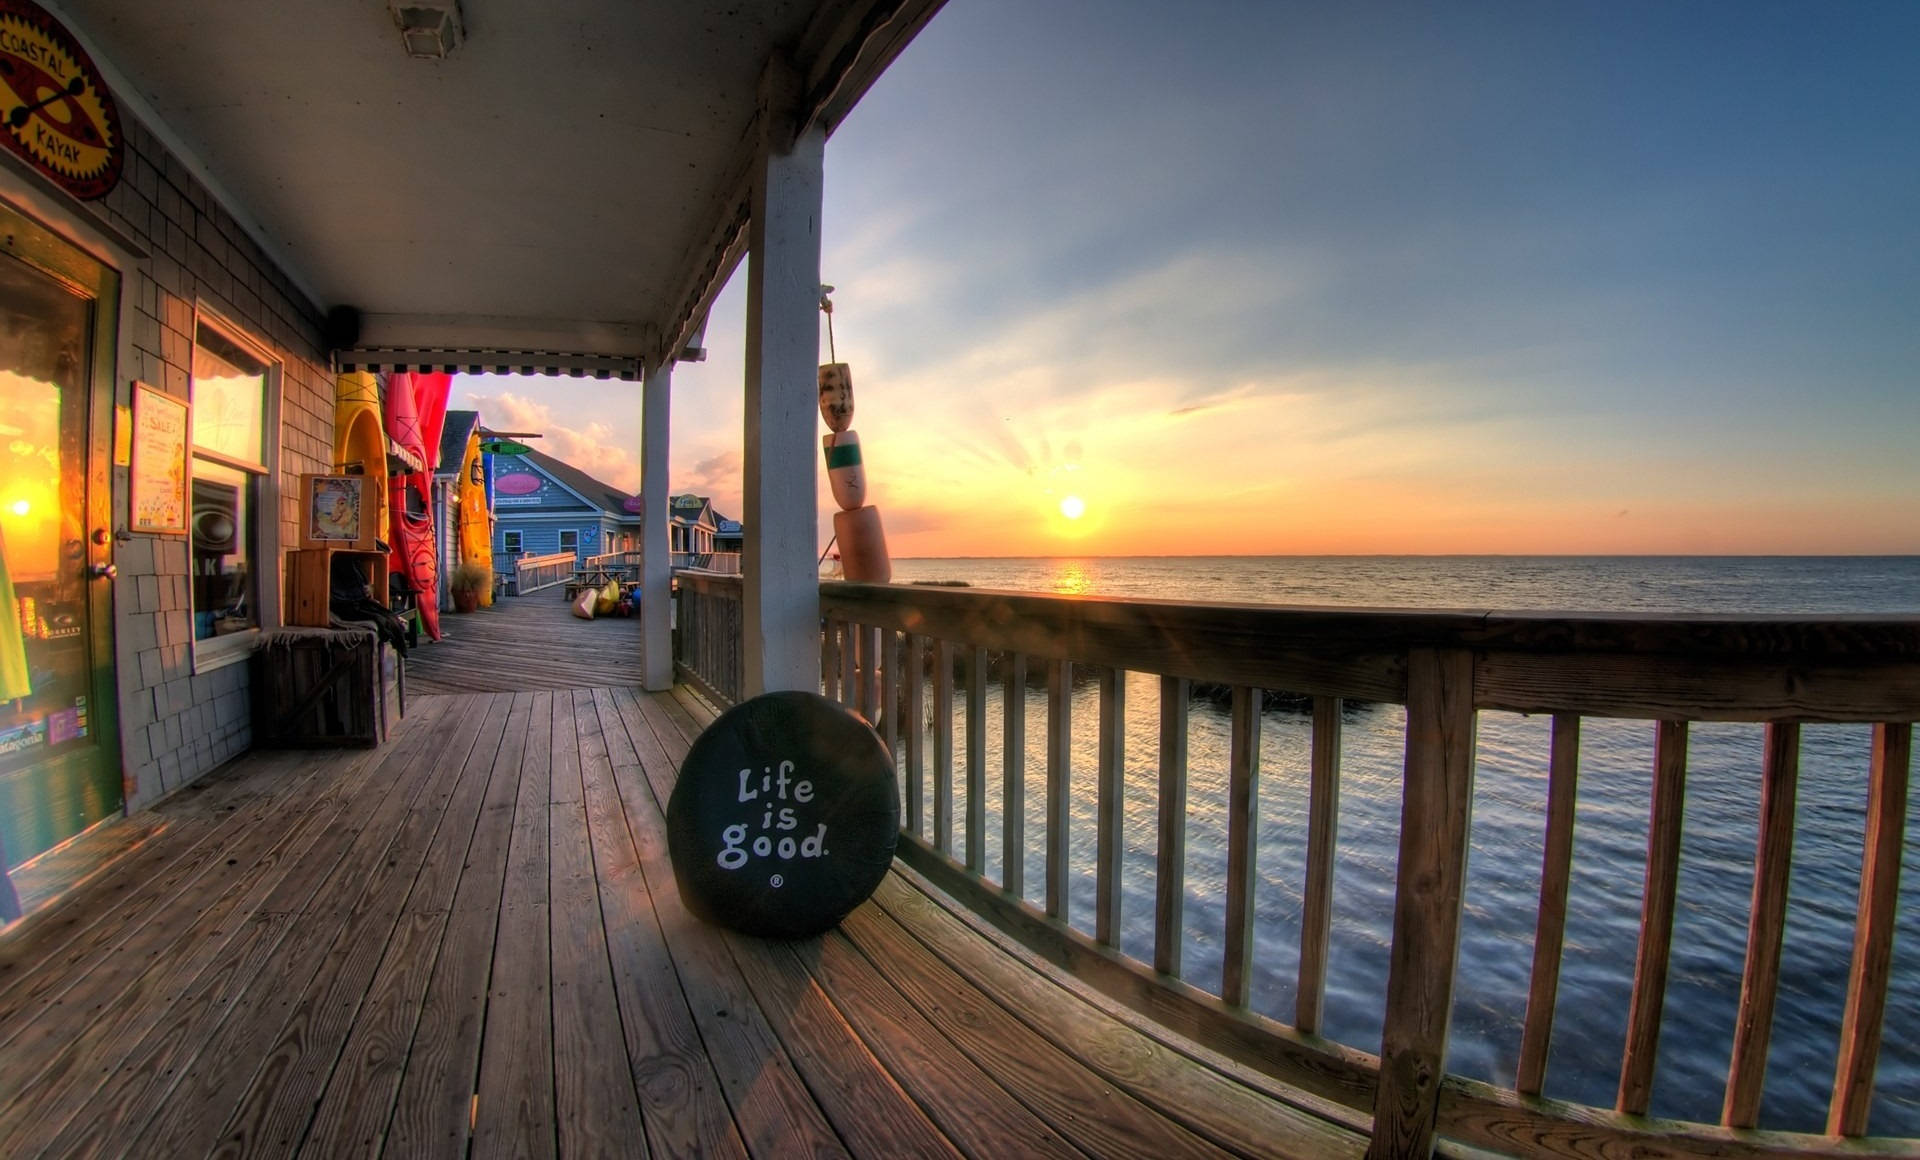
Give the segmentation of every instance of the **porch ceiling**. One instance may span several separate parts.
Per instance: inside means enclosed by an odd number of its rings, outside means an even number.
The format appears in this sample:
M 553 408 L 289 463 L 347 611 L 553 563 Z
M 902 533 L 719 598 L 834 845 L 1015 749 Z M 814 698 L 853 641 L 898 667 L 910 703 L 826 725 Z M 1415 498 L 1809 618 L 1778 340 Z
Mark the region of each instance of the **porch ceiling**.
M 384 0 L 312 0 L 267 4 L 248 0 L 52 0 L 56 10 L 120 82 L 123 103 L 157 114 L 155 129 L 205 169 L 202 175 L 322 308 L 351 304 L 363 313 L 360 347 L 567 353 L 640 357 L 676 348 L 739 256 L 760 79 L 771 57 L 783 50 L 801 80 L 803 114 L 832 128 L 939 5 L 941 0 L 742 0 L 638 3 L 615 0 L 460 0 L 466 38 L 445 60 L 410 59 Z

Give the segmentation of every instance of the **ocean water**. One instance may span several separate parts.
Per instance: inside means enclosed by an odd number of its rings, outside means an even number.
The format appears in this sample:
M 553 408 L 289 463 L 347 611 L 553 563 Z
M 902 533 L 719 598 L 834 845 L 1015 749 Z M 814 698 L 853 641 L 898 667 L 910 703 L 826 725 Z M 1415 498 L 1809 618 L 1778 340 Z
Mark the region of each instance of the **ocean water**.
M 895 581 L 962 580 L 977 588 L 1172 599 L 1350 606 L 1745 614 L 1920 613 L 1920 558 L 1219 557 L 1215 558 L 907 559 L 895 562 Z M 1690 732 L 1678 904 L 1651 1113 L 1717 1123 L 1739 997 L 1757 832 L 1763 727 L 1695 723 Z M 1583 722 L 1573 877 L 1546 1095 L 1611 1108 L 1617 1087 L 1639 922 L 1650 797 L 1653 725 L 1592 719 Z M 1787 930 L 1761 1126 L 1821 1132 L 1833 1079 L 1860 870 L 1870 730 L 1864 726 L 1804 726 Z M 1544 830 L 1549 719 L 1486 712 L 1480 715 L 1467 887 L 1448 1070 L 1511 1086 L 1528 989 Z M 1399 706 L 1349 706 L 1344 715 L 1335 898 L 1324 1035 L 1371 1052 L 1379 1049 L 1398 835 L 1405 713 Z M 1288 1023 L 1292 1021 L 1304 876 L 1309 720 L 1301 713 L 1267 709 L 1261 732 L 1253 1008 Z M 1190 714 L 1184 977 L 1218 991 L 1224 923 L 1228 712 L 1225 707 L 1196 700 Z M 1870 1132 L 1920 1136 L 1920 906 L 1920 829 L 1910 817 L 1891 987 Z M 1159 688 L 1155 676 L 1128 675 L 1122 950 L 1151 962 Z M 1096 684 L 1081 681 L 1074 691 L 1069 921 L 1093 929 Z M 1027 897 L 1044 901 L 1044 692 L 1027 692 Z M 1001 878 L 1000 690 L 990 686 L 987 708 L 987 875 Z M 955 850 L 964 848 L 965 780 L 956 776 Z M 956 697 L 956 735 L 967 710 Z

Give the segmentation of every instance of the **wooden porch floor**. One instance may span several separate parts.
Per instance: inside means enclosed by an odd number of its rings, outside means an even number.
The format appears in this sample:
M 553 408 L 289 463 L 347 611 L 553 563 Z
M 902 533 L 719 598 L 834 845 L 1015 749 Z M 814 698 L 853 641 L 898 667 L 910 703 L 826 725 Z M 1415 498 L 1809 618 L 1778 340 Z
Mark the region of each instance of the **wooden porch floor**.
M 558 587 L 519 597 L 499 597 L 492 606 L 464 614 L 441 611 L 442 641 L 423 642 L 408 655 L 407 686 L 409 695 L 595 687 L 639 686 L 644 681 L 639 618 L 597 618 L 589 622 L 572 615 Z
M 395 739 L 377 752 L 254 753 L 151 811 L 144 841 L 75 893 L 0 935 L 0 1155 L 631 1156 L 1318 1156 L 1359 1155 L 1364 1140 L 1280 1100 L 1273 1084 L 1146 1032 L 1023 955 L 995 944 L 903 868 L 834 933 L 793 944 L 740 937 L 699 923 L 682 908 L 665 852 L 662 808 L 680 757 L 711 711 L 691 694 L 600 688 L 416 698 Z

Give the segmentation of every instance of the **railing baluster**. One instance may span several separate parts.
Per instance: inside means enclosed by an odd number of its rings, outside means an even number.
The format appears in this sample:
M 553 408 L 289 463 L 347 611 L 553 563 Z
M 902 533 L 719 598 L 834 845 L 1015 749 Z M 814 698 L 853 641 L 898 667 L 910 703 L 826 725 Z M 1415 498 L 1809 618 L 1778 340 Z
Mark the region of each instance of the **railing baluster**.
M 1657 722 L 1651 816 L 1640 933 L 1616 1111 L 1633 1115 L 1645 1115 L 1650 1098 L 1670 954 L 1681 835 L 1687 753 L 1688 727 L 1684 721 Z
M 937 850 L 950 855 L 953 848 L 953 697 L 954 685 L 953 674 L 954 648 L 949 640 L 936 639 L 934 647 L 933 725 L 934 729 L 934 842 Z
M 976 874 L 984 873 L 986 725 L 986 682 L 987 652 L 982 646 L 970 649 L 967 669 L 966 784 L 967 788 L 965 862 L 969 870 Z
M 840 669 L 839 699 L 843 705 L 857 710 L 859 683 L 857 648 L 860 626 L 850 621 L 840 621 L 839 626 L 839 647 Z
M 1064 923 L 1069 920 L 1067 885 L 1068 832 L 1070 799 L 1071 731 L 1071 661 L 1049 660 L 1048 682 L 1047 747 L 1046 913 Z
M 1563 947 L 1576 808 L 1581 718 L 1571 714 L 1556 714 L 1552 719 L 1547 816 L 1530 988 L 1515 1083 L 1517 1093 L 1537 1096 L 1542 1091 L 1554 1017 Z
M 1185 871 L 1188 749 L 1188 714 L 1191 683 L 1187 677 L 1161 676 L 1160 684 L 1158 835 L 1156 863 L 1155 970 L 1177 978 L 1181 974 L 1184 925 L 1184 875 Z
M 1406 745 L 1394 916 L 1377 1095 L 1368 1158 L 1428 1156 L 1432 1151 L 1456 970 L 1470 822 L 1475 748 L 1474 672 L 1472 654 L 1464 650 L 1411 649 L 1407 659 Z
M 1767 724 L 1759 828 L 1745 967 L 1721 1123 L 1733 1127 L 1757 1126 L 1779 976 L 1794 831 L 1800 730 L 1794 723 Z
M 1111 667 L 1101 669 L 1098 746 L 1096 860 L 1096 940 L 1104 946 L 1117 946 L 1121 927 L 1123 837 L 1120 829 L 1124 814 L 1124 769 L 1126 672 Z
M 877 722 L 881 707 L 881 631 L 878 627 L 863 626 L 860 631 L 862 679 L 861 686 L 860 711 L 870 724 Z
M 1295 1020 L 1296 1027 L 1302 1032 L 1317 1033 L 1322 1019 L 1331 921 L 1337 828 L 1342 720 L 1342 700 L 1334 697 L 1316 696 L 1313 702 L 1309 799 L 1308 843 Z
M 821 640 L 821 676 L 823 696 L 831 700 L 838 700 L 838 673 L 839 669 L 837 657 L 836 639 L 840 621 L 830 619 L 826 621 Z
M 897 631 L 883 630 L 881 638 L 881 682 L 878 726 L 891 758 L 898 762 L 901 736 L 901 643 Z
M 1017 898 L 1024 894 L 1025 820 L 1026 706 L 1027 657 L 1022 652 L 1008 653 L 1003 689 L 1003 886 Z
M 908 659 L 904 678 L 908 688 L 907 727 L 907 797 L 906 806 L 913 836 L 925 838 L 924 798 L 926 731 L 925 680 L 925 638 L 916 632 L 907 636 Z
M 1874 725 L 1869 782 L 1869 798 L 1853 953 L 1834 1088 L 1827 1126 L 1828 1134 L 1854 1136 L 1866 1134 L 1887 994 L 1905 824 L 1912 741 L 1911 723 L 1886 723 Z
M 1236 685 L 1232 692 L 1232 714 L 1229 765 L 1227 871 L 1222 997 L 1230 1004 L 1244 1007 L 1248 1001 L 1253 938 L 1255 863 L 1257 829 L 1259 750 L 1262 718 L 1260 690 Z

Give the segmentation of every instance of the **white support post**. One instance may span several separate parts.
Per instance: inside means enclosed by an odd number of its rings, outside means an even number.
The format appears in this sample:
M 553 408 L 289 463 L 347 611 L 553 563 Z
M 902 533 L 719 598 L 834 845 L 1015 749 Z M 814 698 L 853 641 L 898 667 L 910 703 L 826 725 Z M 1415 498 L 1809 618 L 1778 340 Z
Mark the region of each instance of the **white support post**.
M 743 692 L 747 697 L 774 690 L 819 690 L 819 625 L 816 485 L 819 462 L 817 384 L 822 193 L 825 131 L 817 127 L 793 137 L 799 81 L 791 69 L 775 62 L 763 76 L 759 135 L 751 196 L 745 362 Z
M 644 688 L 654 691 L 670 690 L 676 676 L 671 644 L 671 560 L 668 542 L 668 505 L 670 398 L 673 361 L 670 353 L 656 365 L 647 365 L 643 381 L 642 448 L 641 616 Z

